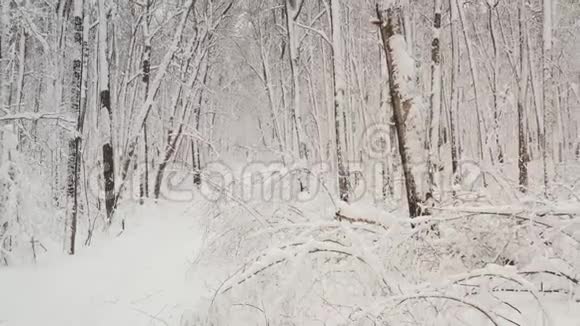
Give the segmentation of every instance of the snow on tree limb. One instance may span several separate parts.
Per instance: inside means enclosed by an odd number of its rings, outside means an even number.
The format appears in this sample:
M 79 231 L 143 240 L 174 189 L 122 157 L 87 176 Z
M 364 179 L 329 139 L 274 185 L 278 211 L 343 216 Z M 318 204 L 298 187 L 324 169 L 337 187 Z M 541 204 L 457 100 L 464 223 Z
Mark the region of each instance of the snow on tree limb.
M 50 113 L 44 112 L 37 113 L 31 112 L 22 112 L 24 113 L 7 114 L 9 115 L 0 116 L 0 121 L 28 120 L 30 121 L 47 120 L 59 120 L 73 124 L 76 123 L 76 120 L 66 114 L 54 112 Z
M 395 76 L 394 75 L 395 82 L 398 87 L 403 101 L 413 100 L 415 95 L 415 61 L 408 52 L 405 39 L 403 35 L 398 34 L 391 37 L 389 39 L 390 46 L 392 50 Z

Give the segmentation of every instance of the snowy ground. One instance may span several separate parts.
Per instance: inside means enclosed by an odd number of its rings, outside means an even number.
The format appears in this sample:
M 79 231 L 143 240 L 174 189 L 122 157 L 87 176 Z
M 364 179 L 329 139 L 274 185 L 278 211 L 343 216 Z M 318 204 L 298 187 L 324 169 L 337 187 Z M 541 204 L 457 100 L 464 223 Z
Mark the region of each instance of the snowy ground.
M 12 266 L 0 269 L 0 326 L 126 326 L 156 325 L 196 326 L 205 324 L 209 304 L 216 289 L 238 265 L 233 261 L 223 261 L 207 265 L 198 258 L 207 248 L 205 227 L 202 222 L 206 212 L 195 203 L 183 204 L 166 203 L 157 205 L 133 206 L 122 210 L 118 216 L 125 217 L 127 230 L 120 234 L 117 226 L 95 240 L 91 247 L 82 247 L 76 257 L 60 255 L 42 258 L 36 265 Z M 580 326 L 580 304 L 561 294 L 546 294 L 541 299 L 551 319 L 543 321 L 536 304 L 529 296 L 514 294 L 509 301 L 516 302 L 520 313 L 521 326 L 540 325 L 569 326 Z M 442 314 L 427 325 L 492 325 L 475 310 L 466 313 Z M 299 322 L 295 325 L 350 325 L 348 315 L 331 317 L 321 313 L 320 323 Z M 214 325 L 258 325 L 255 319 L 243 319 L 238 312 Z M 497 311 L 510 312 L 509 306 L 496 306 Z M 508 321 L 500 319 L 498 325 L 514 325 Z M 260 286 L 255 282 L 246 285 L 257 290 Z M 259 321 L 259 325 L 267 325 L 267 319 Z
M 132 213 L 137 215 L 126 222 L 132 223 L 122 235 L 111 234 L 111 239 L 97 242 L 94 246 L 82 249 L 77 257 L 57 257 L 31 266 L 0 268 L 0 325 L 5 326 L 80 326 L 181 325 L 182 315 L 196 305 L 208 291 L 204 289 L 209 275 L 199 275 L 200 271 L 192 267 L 201 243 L 201 237 L 194 218 L 186 207 L 171 208 L 150 206 Z

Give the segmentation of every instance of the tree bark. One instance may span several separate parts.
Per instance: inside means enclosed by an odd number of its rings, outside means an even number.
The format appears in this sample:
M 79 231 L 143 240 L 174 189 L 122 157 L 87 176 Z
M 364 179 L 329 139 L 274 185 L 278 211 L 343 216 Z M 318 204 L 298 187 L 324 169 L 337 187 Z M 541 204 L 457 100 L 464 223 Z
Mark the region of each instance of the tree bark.
M 73 22 L 74 28 L 73 34 L 74 40 L 71 51 L 72 61 L 72 73 L 70 93 L 71 95 L 71 114 L 77 121 L 76 132 L 69 141 L 69 156 L 67 166 L 68 171 L 67 188 L 67 209 L 70 229 L 68 254 L 74 255 L 75 249 L 78 214 L 78 193 L 80 154 L 80 149 L 82 126 L 81 113 L 83 73 L 83 34 L 84 15 L 83 8 L 84 4 L 83 0 L 75 0 L 73 4 L 74 8 Z
M 397 6 L 393 6 L 388 9 L 386 19 L 383 16 L 377 4 L 376 11 L 378 20 L 380 23 L 381 36 L 384 47 L 387 66 L 389 74 L 389 89 L 398 140 L 398 148 L 402 163 L 409 213 L 410 217 L 414 218 L 421 215 L 421 207 L 420 207 L 415 178 L 412 171 L 410 151 L 407 144 L 407 137 L 409 125 L 407 120 L 412 109 L 412 99 L 404 98 L 401 93 L 401 87 L 403 82 L 398 74 L 400 73 L 400 62 L 397 62 L 398 57 L 395 52 L 402 51 L 394 46 L 405 46 L 394 42 L 395 37 L 402 38 L 400 22 L 401 20 L 401 8 Z
M 201 171 L 201 153 L 200 148 L 201 146 L 199 141 L 193 138 L 191 141 L 192 163 L 193 183 L 195 187 L 199 188 L 202 182 Z M 194 129 L 199 135 L 201 132 L 200 128 L 201 124 L 201 110 L 204 98 L 204 93 L 203 88 L 200 92 L 198 101 L 197 106 L 194 110 L 193 124 Z M 209 57 L 206 61 L 206 65 L 204 75 L 202 82 L 204 87 L 206 87 L 209 71 Z
M 456 25 L 457 13 L 456 4 L 454 0 L 449 0 L 450 14 L 450 29 L 451 51 L 451 60 L 450 93 L 450 102 L 449 113 L 451 150 L 452 168 L 452 187 L 454 187 L 460 180 L 458 141 L 458 131 L 455 113 L 457 108 L 458 98 L 456 87 L 457 80 L 459 72 L 458 73 L 459 61 L 459 50 L 457 40 L 457 29 Z
M 145 10 L 145 16 L 143 20 L 143 35 L 144 45 L 142 65 L 142 79 L 144 86 L 144 102 L 146 99 L 150 85 L 151 63 L 151 56 L 152 48 L 150 31 L 151 11 L 150 13 L 151 4 L 151 0 L 146 0 Z M 143 199 L 149 196 L 149 146 L 147 122 L 147 118 L 146 118 L 143 125 L 144 155 L 143 163 L 144 169 L 144 173 L 141 178 L 140 191 L 140 203 L 143 204 Z
M 551 95 L 551 81 L 550 66 L 552 43 L 552 0 L 543 0 L 543 28 L 542 41 L 543 45 L 542 58 L 542 76 L 543 84 L 542 95 L 543 101 L 543 119 L 542 146 L 543 168 L 544 194 L 546 198 L 550 196 L 549 167 L 552 155 L 552 135 L 551 131 L 552 117 L 552 111 L 553 109 Z
M 427 165 L 428 179 L 428 191 L 433 194 L 436 186 L 434 177 L 436 168 L 434 160 L 434 152 L 439 145 L 439 117 L 441 102 L 441 66 L 440 41 L 441 19 L 441 0 L 434 0 L 434 16 L 433 33 L 431 51 L 431 87 L 429 116 L 427 129 L 426 146 L 428 153 Z
M 307 159 L 307 149 L 305 141 L 302 120 L 301 104 L 300 99 L 301 94 L 299 72 L 298 73 L 300 51 L 298 35 L 296 35 L 296 21 L 300 13 L 304 0 L 300 0 L 300 3 L 290 0 L 285 0 L 286 25 L 289 47 L 289 62 L 293 85 L 293 99 L 291 109 L 291 123 L 295 133 L 298 156 L 301 161 Z M 299 173 L 298 179 L 301 192 L 307 190 L 307 185 L 303 178 L 302 173 Z
M 350 184 L 348 168 L 345 161 L 346 145 L 346 127 L 344 123 L 344 115 L 346 111 L 345 95 L 346 93 L 346 80 L 344 46 L 343 34 L 341 29 L 342 19 L 342 5 L 340 0 L 330 0 L 331 12 L 332 37 L 333 51 L 333 60 L 334 102 L 334 122 L 338 175 L 338 184 L 339 196 L 342 201 L 348 202 L 350 198 Z
M 11 42 L 11 18 L 10 20 L 11 5 L 11 1 L 3 1 L 0 5 L 0 72 L 2 72 L 3 76 L 0 80 L 0 111 L 9 112 L 9 106 L 8 101 L 10 90 L 10 80 L 5 76 L 9 76 L 9 67 L 10 61 L 9 54 L 9 50 Z
M 475 109 L 476 112 L 478 145 L 480 164 L 483 164 L 485 159 L 484 150 L 482 126 L 484 121 L 480 111 L 478 93 L 479 93 L 477 69 L 473 53 L 471 41 L 468 34 L 468 28 L 464 20 L 466 20 L 463 9 L 459 1 L 463 0 L 457 0 L 457 11 L 463 34 L 469 63 L 471 76 L 473 85 Z M 485 173 L 482 177 L 484 187 L 487 187 Z
M 525 7 L 524 0 L 520 0 L 519 3 L 518 13 L 519 23 L 518 22 L 520 53 L 518 91 L 517 101 L 518 123 L 518 157 L 519 179 L 519 187 L 521 192 L 526 192 L 528 185 L 528 163 L 529 159 L 528 152 L 528 147 L 526 131 L 524 102 L 525 98 L 524 90 L 527 83 L 527 76 L 525 76 L 525 48 L 524 44 L 525 40 L 524 33 L 524 18 L 523 16 Z
M 493 112 L 494 136 L 497 149 L 497 159 L 499 164 L 504 163 L 504 156 L 502 146 L 501 148 L 500 135 L 499 108 L 498 101 L 498 86 L 499 64 L 499 54 L 497 42 L 497 37 L 495 31 L 495 26 L 493 18 L 493 14 L 497 5 L 499 4 L 499 0 L 495 4 L 487 3 L 488 9 L 488 23 L 493 52 L 492 65 L 493 72 L 492 73 L 492 90 Z
M 99 75 L 100 101 L 102 116 L 107 118 L 105 130 L 103 130 L 104 138 L 104 143 L 102 147 L 103 161 L 103 174 L 105 189 L 105 200 L 106 214 L 108 223 L 112 222 L 114 212 L 116 204 L 115 187 L 115 171 L 113 141 L 113 114 L 111 102 L 110 85 L 109 61 L 107 51 L 108 30 L 106 9 L 104 0 L 98 0 L 99 22 Z

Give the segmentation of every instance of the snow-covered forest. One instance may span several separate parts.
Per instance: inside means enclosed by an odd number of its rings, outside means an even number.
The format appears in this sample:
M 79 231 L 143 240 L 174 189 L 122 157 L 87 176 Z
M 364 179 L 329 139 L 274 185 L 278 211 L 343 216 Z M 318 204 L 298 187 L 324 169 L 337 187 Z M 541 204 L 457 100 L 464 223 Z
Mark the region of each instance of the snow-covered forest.
M 459 325 L 580 326 L 580 2 L 576 0 L 0 0 L 0 326 L 242 325 Z

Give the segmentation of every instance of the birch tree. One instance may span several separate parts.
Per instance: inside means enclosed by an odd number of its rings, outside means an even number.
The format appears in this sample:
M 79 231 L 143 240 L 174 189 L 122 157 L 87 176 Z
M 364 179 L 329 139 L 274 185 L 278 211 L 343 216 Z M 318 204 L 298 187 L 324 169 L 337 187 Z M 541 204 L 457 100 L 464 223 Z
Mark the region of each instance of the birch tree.
M 342 201 L 349 202 L 351 188 L 350 184 L 348 167 L 346 163 L 346 142 L 347 132 L 345 122 L 343 118 L 347 109 L 345 97 L 346 91 L 346 81 L 344 48 L 344 44 L 342 28 L 342 7 L 341 0 L 330 0 L 330 7 L 333 53 L 332 51 L 333 65 L 334 105 L 335 138 L 338 175 L 338 184 L 339 196 Z
M 0 71 L 2 74 L 3 78 L 0 78 L 0 109 L 5 113 L 9 113 L 9 104 L 8 102 L 10 90 L 10 81 L 6 77 L 10 75 L 9 69 L 10 65 L 9 50 L 12 45 L 10 32 L 12 28 L 10 19 L 11 5 L 10 1 L 3 1 L 0 5 L 0 58 Z
M 291 110 L 291 124 L 293 127 L 298 151 L 299 159 L 303 161 L 307 160 L 307 150 L 305 141 L 302 121 L 301 100 L 301 94 L 299 73 L 300 61 L 299 63 L 300 53 L 300 41 L 297 34 L 297 24 L 296 22 L 304 4 L 304 0 L 285 0 L 285 5 L 286 27 L 288 39 L 290 69 L 292 77 L 293 89 L 293 98 Z M 306 190 L 306 184 L 301 175 L 299 176 L 300 191 Z
M 108 222 L 112 222 L 114 210 L 116 205 L 115 187 L 115 163 L 113 145 L 113 130 L 114 126 L 113 119 L 113 111 L 111 103 L 109 62 L 108 55 L 108 28 L 107 23 L 108 19 L 105 4 L 105 0 L 98 0 L 99 24 L 99 40 L 98 44 L 99 50 L 99 78 L 100 100 L 100 106 L 102 139 L 103 143 L 102 147 L 103 175 L 105 198 L 106 214 Z
M 400 23 L 401 19 L 402 8 L 396 5 L 389 7 L 386 11 L 386 17 L 384 17 L 378 5 L 376 5 L 376 12 L 385 54 L 389 77 L 389 90 L 398 142 L 398 149 L 401 159 L 405 181 L 405 185 L 408 208 L 410 217 L 414 218 L 421 215 L 420 199 L 418 193 L 416 183 L 416 177 L 413 172 L 411 153 L 408 143 L 408 135 L 411 135 L 412 124 L 410 119 L 411 115 L 417 112 L 410 112 L 414 110 L 413 105 L 413 98 L 408 94 L 409 88 L 407 84 L 415 80 L 410 75 L 409 63 L 405 64 L 405 61 L 409 60 L 406 43 L 401 31 Z
M 441 103 L 441 59 L 440 48 L 441 12 L 442 0 L 434 0 L 434 7 L 433 38 L 431 48 L 431 87 L 429 117 L 429 124 L 427 128 L 426 147 L 428 154 L 427 166 L 428 172 L 428 184 L 429 192 L 433 195 L 435 188 L 435 182 L 434 175 L 438 165 L 435 161 L 434 154 L 435 149 L 439 146 L 439 115 Z
M 150 30 L 150 26 L 152 17 L 151 8 L 151 0 L 146 0 L 144 17 L 142 26 L 143 32 L 143 42 L 144 44 L 142 64 L 142 80 L 144 88 L 144 100 L 145 100 L 150 88 L 151 68 L 152 37 Z M 149 145 L 148 138 L 147 119 L 146 117 L 143 127 L 144 157 L 143 161 L 144 173 L 141 180 L 140 191 L 141 203 L 143 203 L 143 198 L 149 196 Z
M 82 135 L 81 92 L 83 81 L 83 44 L 84 4 L 84 0 L 75 0 L 73 4 L 73 44 L 70 54 L 72 58 L 72 74 L 70 91 L 71 105 L 71 116 L 77 121 L 76 132 L 69 141 L 69 156 L 67 164 L 68 173 L 67 188 L 67 210 L 69 215 L 70 225 L 69 254 L 73 255 L 75 251 L 76 236 L 77 230 L 78 207 L 79 171 L 80 157 L 81 135 Z
M 478 75 L 471 40 L 469 36 L 463 5 L 464 4 L 463 0 L 457 0 L 457 11 L 459 20 L 463 34 L 466 47 L 466 53 L 468 58 L 470 73 L 472 80 L 472 84 L 474 95 L 474 103 L 477 123 L 476 124 L 478 149 L 480 164 L 483 164 L 485 159 L 484 150 L 482 126 L 484 122 L 480 109 L 479 98 L 479 91 Z M 485 173 L 483 179 L 484 186 L 486 186 Z
M 543 171 L 544 193 L 547 198 L 550 194 L 550 184 L 549 175 L 550 163 L 552 159 L 552 118 L 553 113 L 552 98 L 550 64 L 551 59 L 552 41 L 552 0 L 543 0 L 542 43 L 542 74 L 543 86 L 542 90 L 543 108 L 542 147 Z
M 502 164 L 504 160 L 503 156 L 503 151 L 501 147 L 500 132 L 499 109 L 499 89 L 498 80 L 500 72 L 499 69 L 500 62 L 495 25 L 493 17 L 500 0 L 495 0 L 495 2 L 491 1 L 486 2 L 488 9 L 488 20 L 489 32 L 492 45 L 492 49 L 493 53 L 492 58 L 492 78 L 491 87 L 493 107 L 493 120 L 495 144 L 497 148 L 497 160 L 499 164 Z
M 524 0 L 520 0 L 518 8 L 518 23 L 519 45 L 519 73 L 517 93 L 518 132 L 518 157 L 519 183 L 520 191 L 526 192 L 528 187 L 528 163 L 529 159 L 528 154 L 528 146 L 526 130 L 526 121 L 524 104 L 525 100 L 525 85 L 528 79 L 526 75 L 525 60 L 525 52 L 524 21 L 525 23 L 524 15 L 525 5 Z
M 457 83 L 459 71 L 458 72 L 459 62 L 459 45 L 457 41 L 457 21 L 457 8 L 455 0 L 449 0 L 450 16 L 450 29 L 451 56 L 450 91 L 449 111 L 450 133 L 450 143 L 452 174 L 452 186 L 455 186 L 460 180 L 458 141 L 458 127 L 455 112 L 458 106 Z

